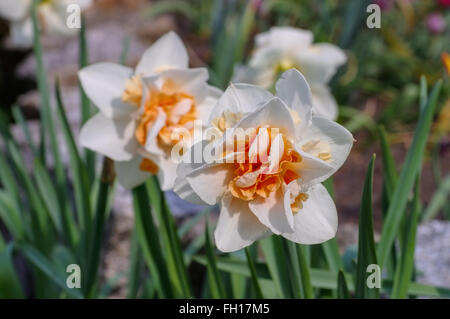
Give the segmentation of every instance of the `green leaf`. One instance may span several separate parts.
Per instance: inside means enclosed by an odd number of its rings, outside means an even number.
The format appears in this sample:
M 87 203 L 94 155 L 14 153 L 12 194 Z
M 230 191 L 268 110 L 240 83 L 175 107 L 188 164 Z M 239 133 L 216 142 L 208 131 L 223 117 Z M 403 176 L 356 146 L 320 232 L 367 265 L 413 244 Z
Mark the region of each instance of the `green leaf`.
M 25 256 L 28 261 L 33 265 L 43 272 L 47 277 L 49 279 L 70 296 L 74 298 L 83 298 L 82 294 L 78 288 L 69 288 L 66 283 L 65 275 L 58 271 L 47 258 L 36 249 L 34 247 L 27 244 L 19 244 L 18 248 Z
M 198 213 L 194 216 L 195 217 L 189 218 L 189 220 L 181 225 L 178 230 L 178 237 L 183 238 L 193 227 L 194 226 L 199 223 L 200 220 L 204 218 L 205 215 L 211 212 L 211 208 L 209 207 Z
M 160 228 L 163 248 L 164 250 L 170 277 L 177 294 L 186 298 L 191 297 L 190 285 L 184 260 L 180 242 L 173 217 L 167 204 L 165 199 L 164 192 L 162 192 L 156 176 L 152 176 L 146 183 L 153 206 L 157 215 Z
M 346 279 L 343 271 L 341 270 L 340 269 L 338 273 L 337 288 L 337 295 L 339 299 L 349 299 L 350 297 L 350 295 L 346 281 Z
M 205 245 L 207 260 L 207 272 L 209 285 L 211 292 L 213 298 L 225 298 L 225 292 L 222 280 L 222 277 L 221 277 L 217 267 L 215 255 L 214 250 L 211 243 L 209 232 L 208 222 L 206 222 L 205 227 Z
M 54 184 L 51 179 L 48 172 L 44 167 L 41 162 L 39 158 L 36 158 L 34 166 L 34 172 L 38 190 L 46 206 L 52 221 L 55 227 L 59 233 L 62 233 L 62 229 L 60 216 L 61 206 L 60 208 L 58 197 Z
M 373 155 L 368 168 L 366 175 L 361 203 L 359 222 L 358 256 L 357 258 L 356 297 L 359 298 L 369 298 L 371 299 L 379 297 L 379 288 L 369 288 L 366 282 L 367 274 L 367 267 L 372 264 L 377 264 L 377 261 L 375 247 L 373 225 L 373 210 L 372 206 L 373 180 L 375 155 Z
M 262 299 L 264 298 L 259 282 L 258 278 L 256 274 L 256 270 L 254 265 L 253 260 L 249 252 L 248 247 L 245 247 L 245 252 L 249 269 L 250 271 L 251 282 L 253 287 L 255 291 L 256 297 L 258 299 Z
M 86 27 L 85 20 L 83 16 L 81 16 L 81 26 L 79 36 L 79 69 L 82 69 L 88 65 L 88 52 L 86 38 Z M 84 125 L 92 115 L 93 115 L 94 111 L 90 102 L 81 85 L 81 83 L 78 79 L 78 83 L 80 95 L 80 103 L 81 125 Z M 84 151 L 84 156 L 89 179 L 90 179 L 91 183 L 95 177 L 95 167 L 96 155 L 92 150 L 86 149 Z
M 176 13 L 181 14 L 185 16 L 190 19 L 194 19 L 196 10 L 193 5 L 185 1 L 174 0 L 170 1 L 165 1 L 155 2 L 151 4 L 145 13 L 148 17 L 152 18 L 168 13 Z
M 420 79 L 420 112 L 422 112 L 425 110 L 427 102 L 428 97 L 428 93 L 427 82 L 426 78 L 423 74 Z
M 388 195 L 388 199 L 390 200 L 395 188 L 398 179 L 396 166 L 387 140 L 387 135 L 384 128 L 381 124 L 378 129 L 382 153 L 383 173 L 383 180 L 386 186 L 386 194 Z
M 421 114 L 417 128 L 415 132 L 412 144 L 408 152 L 394 192 L 392 198 L 383 227 L 381 235 L 381 239 L 378 248 L 378 255 L 380 266 L 383 267 L 387 261 L 393 244 L 400 227 L 401 222 L 407 202 L 409 193 L 412 188 L 416 174 L 420 166 L 426 143 L 441 86 L 442 82 L 438 82 L 434 87 L 425 109 Z
M 336 271 L 343 268 L 343 264 L 341 256 L 340 256 L 338 244 L 336 238 L 333 238 L 321 244 L 326 260 L 330 269 Z M 334 198 L 334 184 L 333 177 L 329 177 L 323 184 L 326 188 L 332 198 Z
M 149 269 L 151 273 L 152 280 L 157 285 L 157 289 L 161 298 L 172 298 L 174 296 L 165 261 L 162 253 L 157 230 L 153 220 L 152 213 L 149 204 L 150 202 L 145 185 L 141 185 L 133 188 L 133 202 L 135 217 L 136 227 L 138 234 L 139 242 Z
M 40 111 L 41 109 L 41 123 L 40 121 L 41 129 L 41 158 L 44 165 L 46 164 L 45 147 L 46 138 L 48 137 L 50 141 L 50 147 L 52 152 L 58 186 L 63 190 L 67 184 L 64 172 L 64 169 L 59 150 L 59 145 L 57 139 L 57 134 L 54 120 L 53 120 L 51 107 L 49 90 L 46 77 L 47 73 L 44 66 L 43 57 L 43 52 L 40 40 L 39 20 L 37 14 L 37 2 L 34 0 L 32 7 L 32 15 L 34 51 L 34 56 L 36 60 L 37 78 L 39 93 L 41 100 Z
M 27 123 L 18 105 L 14 105 L 12 108 L 12 112 L 14 119 L 20 126 L 23 132 L 26 139 L 28 145 L 35 156 L 38 155 L 38 151 L 31 137 L 31 134 Z
M 336 289 L 337 285 L 338 272 L 311 268 L 310 270 L 312 286 L 315 288 L 332 289 Z M 450 298 L 450 289 L 421 284 L 413 282 L 409 285 L 408 294 L 414 296 Z M 250 272 L 245 260 L 227 257 L 217 258 L 217 267 L 222 271 L 234 273 L 250 277 Z M 256 273 L 259 279 L 261 286 L 264 287 L 273 287 L 274 283 L 269 272 L 268 266 L 265 263 L 255 262 Z M 345 278 L 350 292 L 355 290 L 354 282 L 351 274 L 344 273 Z M 392 289 L 392 280 L 383 280 L 381 286 L 383 292 L 389 293 Z M 193 256 L 195 261 L 202 265 L 207 265 L 207 260 L 205 256 Z M 263 288 L 263 292 L 267 291 Z
M 19 210 L 16 209 L 13 201 L 11 197 L 9 197 L 8 193 L 0 189 L 0 219 L 5 225 L 9 232 L 12 234 L 16 241 L 20 241 L 24 239 L 25 233 L 24 224 L 25 226 L 25 221 L 22 217 Z
M 304 247 L 293 242 L 287 242 L 289 254 L 291 258 L 291 262 L 294 273 L 298 283 L 297 284 L 300 289 L 301 293 L 301 297 L 308 299 L 314 298 L 314 292 L 311 283 L 310 275 L 310 271 L 308 263 L 304 255 L 303 250 Z
M 1 285 L 0 294 L 0 299 L 8 299 L 25 298 L 13 263 L 12 249 L 12 245 L 8 245 L 0 250 L 0 281 Z
M 423 221 L 427 221 L 433 219 L 438 213 L 448 202 L 449 195 L 450 191 L 450 175 L 447 175 L 441 182 L 426 208 L 426 209 L 423 215 Z
M 280 298 L 289 298 L 291 295 L 291 287 L 286 257 L 284 252 L 283 241 L 282 237 L 276 236 L 272 236 L 259 241 L 262 248 L 264 254 L 265 260 L 268 266 L 269 270 L 274 282 Z
M 393 283 L 392 298 L 406 298 L 407 296 L 409 285 L 412 280 L 412 278 L 414 267 L 414 254 L 416 242 L 416 234 L 421 209 L 420 196 L 420 179 L 418 175 L 416 181 L 412 211 L 406 220 L 406 231 L 404 235 L 405 237 L 403 241 L 402 253 L 400 263 L 397 267 Z
M 76 207 L 81 226 L 81 230 L 87 233 L 91 226 L 91 210 L 89 198 L 90 188 L 89 180 L 87 175 L 87 171 L 83 164 L 70 127 L 64 108 L 58 80 L 55 84 L 55 93 L 57 104 L 58 117 L 65 140 L 68 149 L 70 166 L 73 180 Z M 66 214 L 65 218 L 69 224 L 70 217 Z
M 97 277 L 100 260 L 101 247 L 104 231 L 104 227 L 107 221 L 108 210 L 108 197 L 112 181 L 110 180 L 111 170 L 113 170 L 113 163 L 111 159 L 105 157 L 103 161 L 103 167 L 98 196 L 96 202 L 96 206 L 93 218 L 92 229 L 88 232 L 89 236 L 89 249 L 87 290 L 90 294 L 94 293 L 95 284 Z
M 184 256 L 184 261 L 187 267 L 188 266 L 189 266 L 192 260 L 192 258 L 205 244 L 205 237 L 202 233 L 193 240 L 191 242 L 184 250 L 183 252 Z
M 7 141 L 7 147 L 13 163 L 13 166 L 18 173 L 21 183 L 24 187 L 31 205 L 31 218 L 33 235 L 33 239 L 38 247 L 45 250 L 49 247 L 53 240 L 52 235 L 53 235 L 50 228 L 51 224 L 49 221 L 49 215 L 43 201 L 32 180 L 27 170 L 21 154 L 14 143 L 11 141 Z
M 130 254 L 130 263 L 128 276 L 127 299 L 136 299 L 137 297 L 142 278 L 142 274 L 144 270 L 144 263 L 141 249 L 139 245 L 138 235 L 135 228 L 132 233 L 131 245 Z

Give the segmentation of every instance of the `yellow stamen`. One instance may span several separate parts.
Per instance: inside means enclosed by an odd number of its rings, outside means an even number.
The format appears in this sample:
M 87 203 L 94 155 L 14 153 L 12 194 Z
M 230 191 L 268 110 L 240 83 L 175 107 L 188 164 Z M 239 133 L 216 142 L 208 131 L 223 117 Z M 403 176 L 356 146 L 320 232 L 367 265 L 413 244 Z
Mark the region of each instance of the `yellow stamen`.
M 141 103 L 142 95 L 142 84 L 141 80 L 139 76 L 133 76 L 133 77 L 125 81 L 125 89 L 122 95 L 122 101 L 136 106 L 139 107 Z

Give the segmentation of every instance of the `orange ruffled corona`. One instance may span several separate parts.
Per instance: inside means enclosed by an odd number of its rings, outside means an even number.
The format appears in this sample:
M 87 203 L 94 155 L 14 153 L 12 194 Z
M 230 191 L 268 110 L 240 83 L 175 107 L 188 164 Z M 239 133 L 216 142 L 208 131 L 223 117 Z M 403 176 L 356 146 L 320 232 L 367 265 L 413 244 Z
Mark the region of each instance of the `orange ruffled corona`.
M 135 134 L 137 141 L 142 145 L 146 144 L 148 132 L 152 125 L 162 116 L 165 120 L 157 135 L 157 143 L 164 149 L 170 151 L 171 147 L 179 142 L 182 137 L 178 134 L 172 134 L 177 128 L 185 128 L 192 132 L 194 128 L 194 122 L 196 119 L 196 110 L 194 97 L 183 92 L 176 92 L 174 83 L 167 79 L 160 90 L 151 90 L 144 104 L 144 109 L 139 119 Z M 126 82 L 126 87 L 122 97 L 122 101 L 135 105 L 139 107 L 142 96 L 142 83 L 139 77 L 135 76 Z M 156 173 L 158 169 L 157 165 L 149 159 L 144 159 L 140 165 L 140 169 L 147 172 Z
M 271 136 L 271 130 L 266 128 L 258 128 L 256 136 L 250 141 L 246 141 L 245 146 L 245 159 L 240 163 L 236 161 L 234 172 L 235 176 L 229 183 L 228 188 L 233 196 L 242 200 L 249 201 L 254 200 L 257 196 L 268 198 L 271 193 L 277 191 L 283 184 L 287 185 L 300 178 L 296 168 L 302 160 L 301 156 L 294 148 L 291 142 L 282 134 L 277 135 L 278 140 Z M 302 208 L 302 203 L 308 198 L 307 194 L 299 192 L 291 202 L 291 208 L 294 214 Z M 254 149 L 258 150 L 256 155 Z

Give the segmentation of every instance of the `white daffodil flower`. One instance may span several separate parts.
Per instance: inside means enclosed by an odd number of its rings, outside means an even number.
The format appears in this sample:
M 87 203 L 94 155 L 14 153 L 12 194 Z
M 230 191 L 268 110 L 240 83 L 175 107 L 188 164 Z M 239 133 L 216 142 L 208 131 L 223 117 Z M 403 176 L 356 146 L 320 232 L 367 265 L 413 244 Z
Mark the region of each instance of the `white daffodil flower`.
M 298 70 L 292 69 L 282 74 L 276 85 L 276 96 L 261 88 L 248 84 L 236 84 L 229 87 L 219 100 L 210 117 L 210 126 L 220 131 L 229 128 L 219 141 L 225 151 L 215 161 L 203 164 L 180 164 L 174 190 L 184 199 L 197 203 L 220 204 L 220 215 L 214 235 L 217 247 L 224 252 L 236 251 L 251 244 L 256 240 L 271 234 L 278 234 L 292 241 L 303 244 L 318 244 L 334 237 L 337 229 L 337 216 L 335 204 L 325 188 L 321 183 L 337 171 L 345 161 L 353 145 L 353 138 L 350 132 L 334 121 L 315 115 L 312 111 L 312 99 L 310 89 L 305 79 Z M 251 133 L 239 143 L 234 132 L 250 129 Z M 225 138 L 230 132 L 233 139 Z
M 100 63 L 89 66 L 79 71 L 79 77 L 83 88 L 90 100 L 99 108 L 100 112 L 89 120 L 83 127 L 80 134 L 81 145 L 105 155 L 114 160 L 118 180 L 124 187 L 131 188 L 142 183 L 152 174 L 157 174 L 163 190 L 172 189 L 176 174 L 176 163 L 171 160 L 170 153 L 172 146 L 179 142 L 172 133 L 179 128 L 192 132 L 194 120 L 207 119 L 221 92 L 207 84 L 208 72 L 206 68 L 188 68 L 188 54 L 181 39 L 173 32 L 169 32 L 154 43 L 145 53 L 135 69 L 111 63 Z
M 49 34 L 68 36 L 77 34 L 78 28 L 70 28 L 67 24 L 67 20 L 70 13 L 67 9 L 69 5 L 78 5 L 80 10 L 84 10 L 91 6 L 93 0 L 39 0 L 37 6 L 37 14 L 42 32 Z M 0 0 L 0 16 L 10 22 L 10 32 L 12 44 L 17 47 L 31 47 L 33 38 L 33 30 L 31 13 L 31 9 L 33 0 Z
M 312 44 L 313 35 L 310 31 L 288 27 L 272 27 L 269 31 L 257 35 L 255 39 L 255 48 L 247 66 L 238 66 L 235 70 L 234 81 L 255 84 L 268 89 L 272 87 L 279 74 L 291 68 L 296 68 L 305 76 L 312 90 L 313 112 L 334 121 L 337 117 L 338 109 L 336 102 L 329 89 L 327 84 L 338 68 L 346 62 L 346 55 L 341 49 L 334 45 L 327 43 L 320 43 Z

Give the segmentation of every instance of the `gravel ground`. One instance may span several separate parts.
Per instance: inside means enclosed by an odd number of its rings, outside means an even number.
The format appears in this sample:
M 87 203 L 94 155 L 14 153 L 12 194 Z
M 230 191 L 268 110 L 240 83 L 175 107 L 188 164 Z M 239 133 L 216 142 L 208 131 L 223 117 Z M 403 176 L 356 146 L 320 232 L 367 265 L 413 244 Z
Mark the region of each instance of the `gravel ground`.
M 415 253 L 415 261 L 419 274 L 418 278 L 419 282 L 435 285 L 450 287 L 450 222 L 449 222 L 435 220 L 419 226 L 417 234 L 417 243 Z

